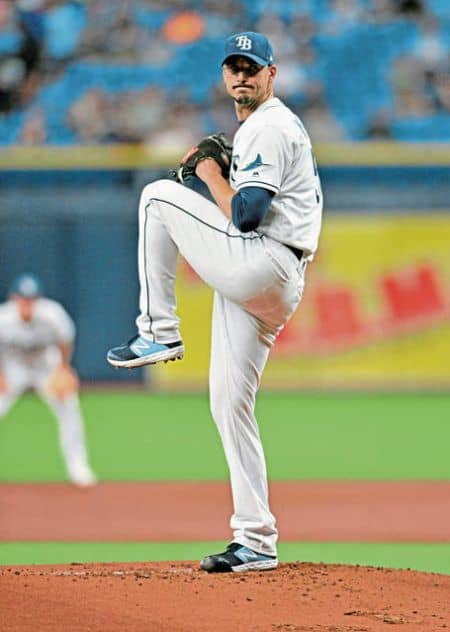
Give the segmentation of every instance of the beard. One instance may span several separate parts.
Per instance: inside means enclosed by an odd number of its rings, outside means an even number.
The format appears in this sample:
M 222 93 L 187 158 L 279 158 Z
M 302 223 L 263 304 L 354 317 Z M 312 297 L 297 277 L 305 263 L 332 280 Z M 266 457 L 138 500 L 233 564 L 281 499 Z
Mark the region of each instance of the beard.
M 247 107 L 251 107 L 255 105 L 257 100 L 253 97 L 247 96 L 242 96 L 234 98 L 234 101 L 239 105 Z

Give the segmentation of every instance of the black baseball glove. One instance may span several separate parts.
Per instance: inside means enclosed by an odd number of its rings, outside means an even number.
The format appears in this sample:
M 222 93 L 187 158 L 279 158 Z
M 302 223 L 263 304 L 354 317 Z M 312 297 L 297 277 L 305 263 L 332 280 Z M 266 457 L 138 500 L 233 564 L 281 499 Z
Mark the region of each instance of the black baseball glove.
M 223 133 L 213 134 L 202 139 L 197 145 L 197 149 L 185 162 L 180 164 L 174 175 L 175 179 L 183 185 L 187 179 L 195 175 L 195 170 L 198 163 L 203 160 L 213 158 L 221 168 L 222 174 L 226 180 L 229 176 L 232 153 L 232 146 Z

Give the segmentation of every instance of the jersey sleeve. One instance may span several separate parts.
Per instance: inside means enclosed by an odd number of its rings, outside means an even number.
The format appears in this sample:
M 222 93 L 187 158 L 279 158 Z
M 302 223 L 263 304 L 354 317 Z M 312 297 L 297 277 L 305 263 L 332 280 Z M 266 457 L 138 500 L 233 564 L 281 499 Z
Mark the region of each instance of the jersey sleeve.
M 231 201 L 232 215 L 233 224 L 242 232 L 249 232 L 256 229 L 263 220 L 269 209 L 272 200 L 273 192 L 259 187 L 248 186 L 243 188 L 234 195 Z
M 239 155 L 233 156 L 232 175 L 233 185 L 236 190 L 246 187 L 260 187 L 277 194 L 280 188 L 286 163 L 289 159 L 287 143 L 283 137 L 281 130 L 273 126 L 267 126 L 263 129 L 257 130 L 252 136 L 247 138 L 245 143 L 239 149 Z

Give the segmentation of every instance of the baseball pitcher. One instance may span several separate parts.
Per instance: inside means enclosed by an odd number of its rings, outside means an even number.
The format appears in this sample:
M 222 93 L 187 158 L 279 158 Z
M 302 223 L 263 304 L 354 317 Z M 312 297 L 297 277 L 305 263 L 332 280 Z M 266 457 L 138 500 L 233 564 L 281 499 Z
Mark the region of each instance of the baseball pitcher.
M 0 417 L 4 416 L 19 396 L 27 389 L 34 389 L 51 409 L 58 420 L 60 443 L 69 478 L 76 485 L 82 487 L 93 485 L 97 480 L 88 462 L 78 395 L 79 384 L 76 374 L 70 364 L 71 353 L 75 332 L 73 321 L 59 303 L 42 296 L 42 284 L 34 274 L 22 274 L 12 283 L 7 301 L 0 305 Z
M 221 572 L 274 569 L 277 565 L 277 527 L 269 506 L 265 459 L 255 416 L 255 398 L 271 345 L 302 299 L 306 269 L 316 250 L 321 226 L 322 193 L 310 139 L 300 119 L 274 95 L 273 86 L 277 73 L 271 44 L 263 34 L 244 32 L 226 38 L 222 67 L 225 88 L 232 99 L 240 125 L 231 148 L 220 134 L 209 137 L 187 152 L 177 172 L 177 181 L 161 180 L 145 186 L 140 199 L 138 253 L 140 288 L 140 314 L 137 319 L 138 334 L 126 344 L 109 350 L 107 359 L 113 366 L 130 368 L 180 358 L 184 353 L 175 306 L 174 288 L 178 253 L 182 254 L 202 279 L 215 290 L 212 324 L 212 341 L 210 371 L 210 407 L 221 437 L 230 472 L 234 511 L 231 518 L 232 542 L 224 552 L 207 556 L 201 562 L 201 568 L 209 572 Z M 208 187 L 212 202 L 193 190 L 200 181 Z

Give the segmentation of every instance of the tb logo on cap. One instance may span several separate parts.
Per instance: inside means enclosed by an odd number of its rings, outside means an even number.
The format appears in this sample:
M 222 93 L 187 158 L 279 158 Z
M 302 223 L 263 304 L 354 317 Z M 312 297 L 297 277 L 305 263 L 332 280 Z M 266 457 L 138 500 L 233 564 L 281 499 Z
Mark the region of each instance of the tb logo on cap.
M 252 46 L 252 40 L 245 35 L 241 35 L 236 38 L 236 47 L 242 50 L 251 50 Z

